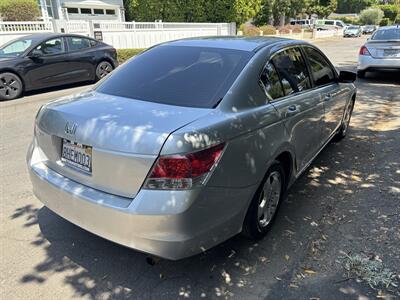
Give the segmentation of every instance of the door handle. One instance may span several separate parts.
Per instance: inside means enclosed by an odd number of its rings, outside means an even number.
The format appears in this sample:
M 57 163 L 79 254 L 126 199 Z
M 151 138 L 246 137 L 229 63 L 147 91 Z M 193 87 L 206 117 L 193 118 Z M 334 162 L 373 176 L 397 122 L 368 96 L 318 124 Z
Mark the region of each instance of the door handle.
M 300 112 L 299 110 L 299 106 L 297 105 L 292 105 L 290 106 L 289 106 L 286 113 L 286 117 L 294 116 L 295 115 L 299 113 Z
M 328 101 L 332 99 L 332 95 L 330 94 L 326 94 L 324 98 L 325 101 Z

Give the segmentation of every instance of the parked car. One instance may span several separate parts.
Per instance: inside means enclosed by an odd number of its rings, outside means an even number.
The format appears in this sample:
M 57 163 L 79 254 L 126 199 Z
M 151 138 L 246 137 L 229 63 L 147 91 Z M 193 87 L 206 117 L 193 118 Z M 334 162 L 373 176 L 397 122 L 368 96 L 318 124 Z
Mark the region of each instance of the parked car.
M 315 19 L 301 19 L 297 20 L 294 20 L 290 21 L 290 25 L 301 25 L 302 28 L 312 28 L 314 27 L 314 23 Z
M 167 259 L 179 259 L 199 253 L 241 232 L 256 239 L 265 235 L 271 227 L 286 191 L 332 138 L 342 139 L 347 133 L 356 95 L 355 73 L 343 71 L 339 74 L 324 54 L 316 47 L 303 41 L 262 37 L 255 38 L 214 37 L 210 38 L 194 38 L 168 42 L 145 51 L 120 67 L 91 91 L 48 103 L 39 110 L 35 123 L 35 135 L 26 158 L 35 195 L 50 209 L 64 218 L 87 230 L 114 242 Z
M 360 48 L 358 62 L 358 77 L 363 78 L 368 71 L 396 70 L 400 70 L 400 25 L 395 25 L 393 26 L 380 27 L 362 47 Z
M 362 35 L 362 31 L 360 26 L 349 26 L 344 30 L 343 35 L 345 37 L 360 37 Z
M 343 21 L 339 20 L 320 19 L 319 19 L 315 21 L 315 26 L 317 30 L 338 30 L 343 29 L 347 26 L 346 25 Z
M 374 25 L 367 25 L 363 27 L 362 32 L 364 34 L 371 34 L 378 28 Z
M 116 50 L 112 47 L 106 44 L 84 36 L 68 34 L 50 34 L 36 34 L 22 37 L 12 41 L 0 47 L 0 100 L 8 100 L 18 98 L 26 91 L 45 88 L 79 82 L 97 80 L 103 77 L 112 71 L 118 64 Z

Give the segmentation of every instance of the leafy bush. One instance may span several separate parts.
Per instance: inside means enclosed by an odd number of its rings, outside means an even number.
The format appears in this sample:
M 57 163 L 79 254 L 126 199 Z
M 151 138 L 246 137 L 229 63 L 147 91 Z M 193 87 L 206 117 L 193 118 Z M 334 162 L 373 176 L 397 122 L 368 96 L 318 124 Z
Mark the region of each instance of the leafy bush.
M 273 26 L 269 25 L 265 25 L 258 28 L 263 32 L 263 35 L 275 35 L 276 33 L 276 28 Z
M 384 13 L 384 18 L 387 18 L 394 22 L 395 21 L 397 16 L 400 15 L 400 6 L 393 4 L 394 5 L 387 4 L 385 5 L 378 5 L 374 7 L 381 9 Z
M 118 62 L 121 64 L 123 63 L 132 57 L 144 51 L 146 49 L 117 49 Z
M 359 18 L 353 17 L 333 17 L 332 19 L 340 20 L 344 22 L 346 24 L 360 24 Z
M 40 12 L 39 7 L 37 1 L 33 0 L 0 0 L 0 14 L 4 21 L 36 21 L 39 16 L 40 16 Z
M 260 30 L 260 29 L 253 25 L 249 24 L 242 24 L 239 28 L 243 33 L 244 36 L 259 36 L 261 31 Z
M 383 18 L 379 24 L 381 26 L 387 26 L 392 24 L 391 20 L 387 18 Z
M 378 8 L 369 8 L 362 11 L 361 11 L 359 19 L 362 24 L 375 25 L 380 24 L 381 20 L 382 21 L 384 14 L 382 10 Z
M 289 34 L 291 30 L 292 32 L 293 33 L 300 33 L 302 31 L 302 27 L 299 25 L 286 25 L 284 26 L 279 28 L 279 32 L 283 34 Z

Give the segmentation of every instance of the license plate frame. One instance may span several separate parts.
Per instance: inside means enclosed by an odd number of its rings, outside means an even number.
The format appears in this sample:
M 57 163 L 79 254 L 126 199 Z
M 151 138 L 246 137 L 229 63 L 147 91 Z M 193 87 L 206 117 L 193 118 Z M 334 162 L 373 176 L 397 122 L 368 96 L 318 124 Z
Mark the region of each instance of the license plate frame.
M 384 49 L 383 53 L 385 57 L 400 57 L 400 49 Z
M 73 167 L 88 174 L 92 174 L 92 158 L 93 148 L 90 146 L 78 143 L 65 139 L 62 140 L 61 155 L 61 161 L 65 164 Z

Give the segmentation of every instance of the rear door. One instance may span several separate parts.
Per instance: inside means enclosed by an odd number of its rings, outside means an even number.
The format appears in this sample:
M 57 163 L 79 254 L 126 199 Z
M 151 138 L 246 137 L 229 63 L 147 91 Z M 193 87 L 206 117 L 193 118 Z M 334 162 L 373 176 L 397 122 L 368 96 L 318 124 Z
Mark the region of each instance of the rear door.
M 74 36 L 67 36 L 66 38 L 68 53 L 68 59 L 69 67 L 76 81 L 80 81 L 93 80 L 95 77 L 96 60 L 96 56 L 95 49 L 96 41 L 84 37 Z
M 42 55 L 39 57 L 29 57 L 29 62 L 26 67 L 26 75 L 29 87 L 33 89 L 48 87 L 61 84 L 70 83 L 71 79 L 68 74 L 69 67 L 68 62 L 66 59 L 66 49 L 64 39 L 61 37 L 56 37 L 43 42 L 34 49 Z
M 296 152 L 296 162 L 299 169 L 303 169 L 315 155 L 321 146 L 321 134 L 324 111 L 323 102 L 318 94 L 311 89 L 311 82 L 307 67 L 301 52 L 299 48 L 293 47 L 282 51 L 273 56 L 267 67 L 274 68 L 278 75 L 282 92 L 282 97 L 279 97 L 279 86 L 275 86 L 276 99 L 272 103 L 279 112 L 281 117 L 284 121 L 291 143 L 294 147 Z
M 315 92 L 320 97 L 321 101 L 324 105 L 325 114 L 324 116 L 322 130 L 323 142 L 327 141 L 331 135 L 333 135 L 340 125 L 347 99 L 347 95 L 345 90 L 341 88 L 336 78 L 336 72 L 326 57 L 318 50 L 310 46 L 305 46 L 303 49 L 308 62 Z

